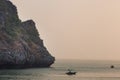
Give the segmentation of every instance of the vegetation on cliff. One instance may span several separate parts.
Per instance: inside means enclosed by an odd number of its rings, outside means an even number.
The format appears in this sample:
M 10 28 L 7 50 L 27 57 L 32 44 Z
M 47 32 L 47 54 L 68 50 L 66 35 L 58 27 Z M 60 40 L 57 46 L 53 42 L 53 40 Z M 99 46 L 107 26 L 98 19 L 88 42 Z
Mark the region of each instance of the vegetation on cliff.
M 52 56 L 50 54 L 47 50 L 43 43 L 43 41 L 44 40 L 40 39 L 39 34 L 36 28 L 35 23 L 33 20 L 30 20 L 23 22 L 22 23 L 17 14 L 17 10 L 16 8 L 10 1 L 6 0 L 0 0 L 0 68 L 20 68 L 27 67 L 47 67 L 54 63 L 55 58 Z

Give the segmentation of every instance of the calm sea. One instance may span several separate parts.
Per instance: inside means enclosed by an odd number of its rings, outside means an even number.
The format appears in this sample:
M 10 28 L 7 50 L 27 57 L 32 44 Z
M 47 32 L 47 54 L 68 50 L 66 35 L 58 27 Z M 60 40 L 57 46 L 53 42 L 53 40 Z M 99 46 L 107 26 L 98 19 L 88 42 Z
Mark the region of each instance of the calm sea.
M 120 61 L 89 61 L 73 60 L 58 60 L 54 65 L 53 64 L 51 68 L 38 68 L 24 69 L 20 69 L 4 70 L 0 70 L 0 80 L 120 80 Z M 78 73 L 75 75 L 70 76 L 65 74 L 67 71 L 67 69 L 72 69 Z M 112 69 L 111 70 L 110 66 L 113 65 L 116 67 Z

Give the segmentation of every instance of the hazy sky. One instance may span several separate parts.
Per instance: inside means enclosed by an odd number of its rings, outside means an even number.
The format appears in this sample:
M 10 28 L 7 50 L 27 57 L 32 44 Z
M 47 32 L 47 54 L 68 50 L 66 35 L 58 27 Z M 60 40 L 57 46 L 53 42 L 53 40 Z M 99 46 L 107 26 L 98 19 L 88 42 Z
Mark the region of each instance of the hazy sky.
M 51 54 L 57 58 L 58 59 L 63 59 L 61 58 L 68 59 L 89 59 L 114 60 L 120 60 L 120 0 L 10 0 L 17 6 L 20 18 L 24 21 L 28 19 L 33 19 L 36 23 L 37 29 L 39 30 L 40 36 L 44 41 L 45 45 Z

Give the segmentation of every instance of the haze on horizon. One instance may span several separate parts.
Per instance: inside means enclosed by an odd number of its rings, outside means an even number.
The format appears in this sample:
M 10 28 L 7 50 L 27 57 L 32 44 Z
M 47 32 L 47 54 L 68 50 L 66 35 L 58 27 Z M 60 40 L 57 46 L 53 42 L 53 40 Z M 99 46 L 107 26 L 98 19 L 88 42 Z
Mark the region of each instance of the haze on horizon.
M 17 7 L 20 18 L 24 21 L 29 19 L 33 19 L 36 23 L 37 29 L 39 30 L 40 36 L 44 41 L 45 45 L 51 54 L 57 58 L 55 59 L 80 59 L 89 60 L 87 59 L 96 60 L 120 60 L 120 4 L 120 0 L 11 0 Z

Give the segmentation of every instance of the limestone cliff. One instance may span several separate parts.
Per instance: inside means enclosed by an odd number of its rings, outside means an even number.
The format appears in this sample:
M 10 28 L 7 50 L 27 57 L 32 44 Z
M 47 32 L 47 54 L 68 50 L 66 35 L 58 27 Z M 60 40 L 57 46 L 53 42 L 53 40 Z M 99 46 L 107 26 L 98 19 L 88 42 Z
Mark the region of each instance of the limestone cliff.
M 0 68 L 20 68 L 37 67 L 49 67 L 50 65 L 54 63 L 55 58 L 52 56 L 50 54 L 47 50 L 43 43 L 43 41 L 44 40 L 40 39 L 39 34 L 36 28 L 35 23 L 34 21 L 30 20 L 23 22 L 22 23 L 17 14 L 17 10 L 15 6 L 8 0 L 0 0 Z

